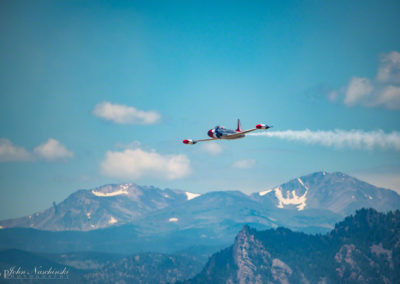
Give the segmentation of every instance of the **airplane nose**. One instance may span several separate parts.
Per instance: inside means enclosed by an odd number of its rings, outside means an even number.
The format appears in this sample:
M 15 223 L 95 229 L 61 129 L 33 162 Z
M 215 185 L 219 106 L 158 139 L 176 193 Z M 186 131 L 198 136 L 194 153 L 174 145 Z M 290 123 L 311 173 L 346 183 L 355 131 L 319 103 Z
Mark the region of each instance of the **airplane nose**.
M 213 138 L 213 134 L 212 129 L 208 131 L 208 136 L 212 138 Z

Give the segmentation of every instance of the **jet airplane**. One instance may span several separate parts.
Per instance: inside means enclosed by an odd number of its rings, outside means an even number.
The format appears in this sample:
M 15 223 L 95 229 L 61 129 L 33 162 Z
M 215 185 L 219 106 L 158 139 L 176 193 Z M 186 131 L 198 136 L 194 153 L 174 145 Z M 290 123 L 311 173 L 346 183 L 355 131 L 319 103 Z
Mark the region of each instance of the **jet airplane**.
M 257 124 L 254 128 L 242 131 L 239 118 L 237 124 L 237 128 L 236 130 L 226 129 L 222 126 L 217 126 L 212 129 L 211 128 L 208 132 L 209 139 L 198 139 L 200 140 L 184 139 L 182 142 L 185 144 L 195 144 L 199 142 L 210 141 L 224 139 L 230 139 L 228 140 L 243 138 L 245 137 L 247 133 L 260 129 L 265 129 L 265 130 L 270 128 L 273 126 L 269 126 L 266 124 Z

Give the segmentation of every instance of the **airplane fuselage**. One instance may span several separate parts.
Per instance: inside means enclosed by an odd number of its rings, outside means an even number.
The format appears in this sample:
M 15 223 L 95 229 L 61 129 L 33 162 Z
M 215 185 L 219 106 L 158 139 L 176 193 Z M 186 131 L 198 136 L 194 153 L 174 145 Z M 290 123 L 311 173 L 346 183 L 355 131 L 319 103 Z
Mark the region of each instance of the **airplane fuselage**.
M 244 138 L 245 136 L 245 134 L 232 136 L 232 134 L 234 134 L 238 133 L 237 131 L 229 129 L 227 129 L 218 126 L 214 128 L 209 130 L 207 134 L 208 134 L 209 137 L 219 139 L 235 139 Z

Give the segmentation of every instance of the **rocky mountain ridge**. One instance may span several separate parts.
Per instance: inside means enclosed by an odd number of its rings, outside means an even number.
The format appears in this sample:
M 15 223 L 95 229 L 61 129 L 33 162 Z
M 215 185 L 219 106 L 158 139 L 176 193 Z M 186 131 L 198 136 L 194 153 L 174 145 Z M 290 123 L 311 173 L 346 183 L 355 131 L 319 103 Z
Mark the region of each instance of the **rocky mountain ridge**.
M 353 216 L 348 217 L 336 225 L 334 230 L 324 235 L 309 235 L 282 228 L 259 231 L 245 226 L 237 236 L 233 245 L 213 255 L 200 273 L 192 279 L 184 283 L 192 283 L 399 283 L 400 271 L 400 211 L 390 212 L 386 214 L 378 212 L 372 209 L 361 209 Z

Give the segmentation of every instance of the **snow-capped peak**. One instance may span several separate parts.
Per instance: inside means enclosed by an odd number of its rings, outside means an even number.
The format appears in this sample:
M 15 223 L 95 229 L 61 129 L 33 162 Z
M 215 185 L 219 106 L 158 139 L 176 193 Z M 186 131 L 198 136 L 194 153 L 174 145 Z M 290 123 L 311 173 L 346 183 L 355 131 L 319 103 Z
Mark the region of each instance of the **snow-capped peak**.
M 92 190 L 91 192 L 96 196 L 103 197 L 108 197 L 115 196 L 119 195 L 128 194 L 128 188 L 132 185 L 130 184 L 123 184 L 121 185 L 120 185 L 118 190 L 113 191 L 109 192 L 105 192 Z
M 190 200 L 195 198 L 201 195 L 197 193 L 195 193 L 185 192 L 186 196 L 187 196 L 187 200 Z

